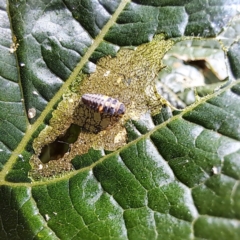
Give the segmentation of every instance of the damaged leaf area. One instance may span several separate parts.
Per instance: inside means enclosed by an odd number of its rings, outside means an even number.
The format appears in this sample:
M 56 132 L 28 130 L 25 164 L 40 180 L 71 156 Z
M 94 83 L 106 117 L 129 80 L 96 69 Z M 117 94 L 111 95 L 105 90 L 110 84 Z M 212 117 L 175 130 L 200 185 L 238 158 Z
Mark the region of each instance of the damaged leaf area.
M 30 162 L 32 166 L 31 177 L 36 180 L 45 177 L 49 177 L 62 174 L 74 170 L 74 168 L 71 162 L 75 157 L 87 153 L 91 148 L 96 149 L 102 149 L 106 151 L 113 151 L 125 145 L 127 140 L 126 131 L 124 125 L 129 119 L 137 120 L 148 111 L 152 116 L 160 111 L 163 105 L 168 105 L 168 102 L 160 96 L 156 90 L 157 73 L 164 67 L 161 61 L 164 55 L 172 46 L 174 42 L 170 40 L 165 41 L 163 35 L 159 35 L 151 42 L 140 46 L 135 49 L 121 49 L 115 58 L 106 57 L 99 60 L 96 71 L 92 74 L 88 76 L 82 74 L 72 83 L 71 87 L 67 90 L 57 108 L 53 113 L 49 124 L 39 135 L 35 140 L 33 145 L 35 152 Z M 95 111 L 91 109 L 81 101 L 81 96 L 86 93 L 106 95 L 116 99 L 125 105 L 126 111 L 122 117 L 112 116 Z M 70 140 L 75 138 L 68 132 L 73 126 L 74 132 L 78 134 L 76 140 L 66 141 L 66 135 L 70 134 Z M 59 149 L 51 156 L 51 147 Z M 60 150 L 66 148 L 66 152 L 62 154 Z M 55 143 L 56 146 L 50 145 Z M 64 147 L 60 144 L 66 145 Z
M 160 72 L 158 76 L 159 80 L 157 83 L 157 89 L 161 96 L 167 99 L 171 104 L 177 108 L 185 108 L 198 100 L 198 96 L 203 97 L 216 91 L 228 78 L 228 70 L 226 62 L 226 55 L 223 44 L 219 41 L 212 39 L 189 38 L 178 42 L 167 52 L 162 60 L 163 64 L 167 67 Z

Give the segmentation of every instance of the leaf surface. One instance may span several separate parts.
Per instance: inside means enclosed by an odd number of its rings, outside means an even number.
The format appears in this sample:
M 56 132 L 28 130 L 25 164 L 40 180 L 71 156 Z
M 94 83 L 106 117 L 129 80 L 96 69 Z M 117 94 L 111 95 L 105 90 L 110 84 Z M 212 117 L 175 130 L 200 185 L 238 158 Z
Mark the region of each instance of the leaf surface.
M 240 130 L 239 126 L 240 108 L 239 55 L 239 18 L 237 10 L 240 5 L 239 1 L 217 1 L 201 2 L 193 0 L 179 1 L 65 1 L 35 1 L 25 2 L 13 0 L 0 2 L 0 90 L 0 170 L 0 239 L 228 239 L 239 239 L 240 195 L 239 179 L 240 175 Z M 35 140 L 48 125 L 58 130 L 57 116 L 60 122 L 66 120 L 74 107 L 69 103 L 62 115 L 56 115 L 66 98 L 66 92 L 72 89 L 81 69 L 85 73 L 94 73 L 103 62 L 102 57 L 109 56 L 117 60 L 120 47 L 142 47 L 160 33 L 165 33 L 165 40 L 172 39 L 176 42 L 169 54 L 166 69 L 158 69 L 160 76 L 151 78 L 150 74 L 154 61 L 144 68 L 131 65 L 134 73 L 118 73 L 122 63 L 113 68 L 119 78 L 141 90 L 142 86 L 134 82 L 137 77 L 142 80 L 141 69 L 149 75 L 149 80 L 160 81 L 161 87 L 157 86 L 157 90 L 162 89 L 161 76 L 168 78 L 169 66 L 173 67 L 172 55 L 183 61 L 184 65 L 201 60 L 206 62 L 219 61 L 219 65 L 214 69 L 214 63 L 210 68 L 213 74 L 218 73 L 225 79 L 227 74 L 228 81 L 212 92 L 211 84 L 203 84 L 208 91 L 199 89 L 201 98 L 197 98 L 189 103 L 176 89 L 187 87 L 180 84 L 169 86 L 165 83 L 163 94 L 171 103 L 180 102 L 185 108 L 181 111 L 170 112 L 169 108 L 164 108 L 153 117 L 149 112 L 137 119 L 129 117 L 125 123 L 128 140 L 125 144 L 114 150 L 89 148 L 86 153 L 71 155 L 71 170 L 39 180 L 32 177 L 31 173 L 33 166 L 30 159 L 35 154 L 33 146 Z M 80 80 L 77 87 L 84 88 L 84 81 Z M 198 36 L 202 39 L 193 40 L 192 36 Z M 218 66 L 230 66 L 224 70 Z M 174 75 L 179 75 L 175 68 Z M 204 37 L 212 37 L 210 41 Z M 84 149 L 84 143 L 79 147 Z

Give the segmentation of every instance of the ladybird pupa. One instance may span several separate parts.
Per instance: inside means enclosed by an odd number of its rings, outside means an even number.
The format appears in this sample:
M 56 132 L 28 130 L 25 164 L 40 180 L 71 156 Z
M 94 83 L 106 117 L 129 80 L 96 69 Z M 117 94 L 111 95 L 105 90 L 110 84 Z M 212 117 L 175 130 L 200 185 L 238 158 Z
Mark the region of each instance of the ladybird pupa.
M 114 116 L 122 116 L 125 112 L 126 109 L 125 108 L 124 104 L 118 100 L 105 95 L 97 94 L 84 94 L 82 97 L 82 101 L 85 105 L 94 110 L 98 112 L 103 113 L 107 115 Z

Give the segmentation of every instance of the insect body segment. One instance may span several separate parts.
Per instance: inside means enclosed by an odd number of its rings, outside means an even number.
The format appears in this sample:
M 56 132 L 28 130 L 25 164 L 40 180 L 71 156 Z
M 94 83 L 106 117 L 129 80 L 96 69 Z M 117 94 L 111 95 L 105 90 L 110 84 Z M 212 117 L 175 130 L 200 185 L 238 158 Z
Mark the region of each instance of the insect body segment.
M 97 94 L 84 94 L 82 97 L 82 102 L 89 107 L 96 111 L 101 112 L 99 113 L 104 113 L 111 116 L 120 116 L 124 114 L 125 112 L 125 108 L 124 104 L 119 101 L 118 100 L 105 95 Z

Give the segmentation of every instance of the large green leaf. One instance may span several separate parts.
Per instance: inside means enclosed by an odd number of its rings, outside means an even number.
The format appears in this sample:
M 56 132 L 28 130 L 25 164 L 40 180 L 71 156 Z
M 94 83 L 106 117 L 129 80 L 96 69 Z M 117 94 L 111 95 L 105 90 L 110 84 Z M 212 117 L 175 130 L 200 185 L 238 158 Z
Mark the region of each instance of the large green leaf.
M 36 1 L 0 0 L 0 7 L 0 108 L 0 221 L 0 239 L 240 239 L 240 189 L 239 185 L 240 171 L 240 80 L 240 74 L 239 15 L 240 1 L 155 0 L 149 1 L 92 1 Z M 79 137 L 64 156 L 69 156 L 71 162 L 66 162 L 64 157 L 44 163 L 39 162 L 37 151 L 64 133 L 70 125 L 75 125 L 72 131 L 78 138 L 76 123 L 69 121 L 76 112 L 79 99 L 84 90 L 94 94 L 97 88 L 126 100 L 127 111 L 118 134 L 107 135 L 111 128 L 98 133 L 84 132 L 88 139 L 86 143 Z M 165 102 L 160 97 L 151 102 L 141 96 L 156 83 L 156 89 L 174 105 L 184 107 L 182 111 L 172 111 L 166 106 L 159 113 L 159 105 Z M 203 71 L 209 66 L 211 74 L 206 76 L 210 83 L 199 84 L 189 70 L 195 64 L 199 65 L 205 63 Z M 115 80 L 103 83 L 96 73 L 103 69 L 102 75 L 115 72 Z M 191 85 L 173 82 L 183 73 L 185 79 L 191 79 Z M 127 133 L 127 141 L 121 142 L 123 133 L 123 128 Z M 181 73 L 174 67 L 184 64 Z M 200 97 L 193 94 L 195 86 Z M 99 147 L 107 138 L 106 145 Z M 218 77 L 226 82 L 216 81 Z M 162 58 L 164 66 L 160 63 Z

